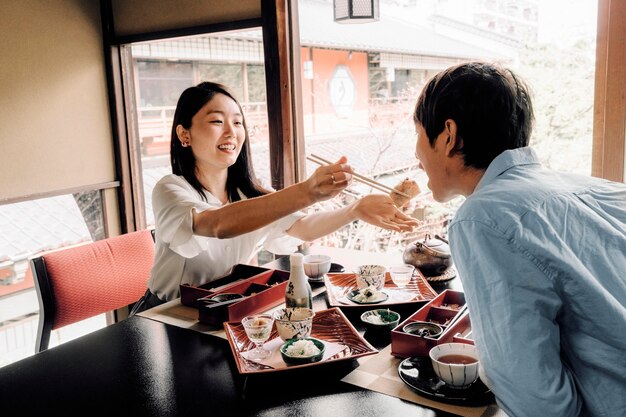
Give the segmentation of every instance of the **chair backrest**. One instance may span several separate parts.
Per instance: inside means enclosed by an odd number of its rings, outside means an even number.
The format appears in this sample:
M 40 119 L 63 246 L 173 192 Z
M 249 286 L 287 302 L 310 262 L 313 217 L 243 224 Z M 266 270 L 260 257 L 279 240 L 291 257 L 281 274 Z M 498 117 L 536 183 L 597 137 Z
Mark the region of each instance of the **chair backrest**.
M 98 241 L 50 252 L 31 259 L 30 264 L 32 270 L 38 297 L 40 312 L 39 323 L 35 351 L 39 352 L 48 348 L 51 331 L 134 303 L 145 293 L 154 258 L 154 243 L 150 230 L 146 229 Z

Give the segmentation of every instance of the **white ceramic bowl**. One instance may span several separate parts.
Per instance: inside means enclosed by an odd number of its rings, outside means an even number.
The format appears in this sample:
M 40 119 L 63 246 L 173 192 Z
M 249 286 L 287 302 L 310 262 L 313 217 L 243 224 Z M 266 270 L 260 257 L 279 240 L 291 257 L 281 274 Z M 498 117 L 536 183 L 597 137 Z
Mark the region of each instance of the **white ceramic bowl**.
M 331 260 L 330 256 L 317 254 L 303 256 L 303 264 L 305 273 L 310 279 L 317 280 L 321 279 L 329 272 L 331 265 Z
M 477 351 L 474 345 L 462 343 L 443 343 L 432 348 L 429 353 L 434 371 L 441 380 L 446 383 L 449 387 L 459 389 L 467 388 L 476 381 L 479 375 L 479 363 Z M 474 361 L 469 363 L 462 363 L 461 358 L 468 358 Z
M 379 290 L 383 288 L 385 283 L 385 279 L 386 267 L 381 265 L 370 264 L 368 265 L 363 265 L 359 266 L 355 272 L 356 274 L 356 283 L 358 288 L 364 288 L 372 286 Z
M 312 309 L 299 307 L 295 307 L 293 308 L 283 308 L 274 312 L 272 316 L 274 319 L 279 336 L 284 341 L 296 338 L 298 339 L 310 337 L 312 328 L 312 321 L 315 314 Z

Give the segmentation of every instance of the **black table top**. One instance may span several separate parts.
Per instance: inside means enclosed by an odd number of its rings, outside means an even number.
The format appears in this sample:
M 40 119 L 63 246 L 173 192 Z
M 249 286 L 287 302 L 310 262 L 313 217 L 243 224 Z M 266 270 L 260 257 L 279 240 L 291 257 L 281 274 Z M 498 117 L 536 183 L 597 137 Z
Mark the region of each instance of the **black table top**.
M 447 416 L 451 414 L 429 409 L 392 397 L 344 383 L 339 380 L 357 366 L 357 361 L 344 361 L 324 366 L 275 373 L 243 376 L 238 373 L 228 342 L 221 338 L 173 326 L 142 317 L 136 316 L 4 367 L 0 369 L 0 406 L 6 416 L 54 415 L 165 416 L 223 415 L 234 416 L 258 415 L 297 416 L 398 416 L 402 415 Z
M 4 367 L 0 368 L 0 408 L 6 416 L 55 415 L 160 416 L 321 416 L 452 416 L 446 412 L 431 409 L 343 382 L 342 378 L 358 366 L 357 360 L 341 361 L 325 365 L 282 372 L 245 375 L 239 374 L 228 341 L 218 337 L 167 324 L 144 317 L 135 316 Z M 359 308 L 344 312 L 359 331 L 364 331 L 358 318 Z M 263 266 L 288 270 L 288 256 Z M 329 308 L 323 292 L 314 298 L 314 309 Z M 439 293 L 447 288 L 459 289 L 458 278 L 433 288 Z M 371 339 L 366 332 L 364 337 L 379 350 L 389 344 L 389 340 Z M 361 262 L 351 253 L 342 259 L 335 251 L 334 260 Z M 415 306 L 409 311 L 398 311 L 403 319 L 414 312 Z

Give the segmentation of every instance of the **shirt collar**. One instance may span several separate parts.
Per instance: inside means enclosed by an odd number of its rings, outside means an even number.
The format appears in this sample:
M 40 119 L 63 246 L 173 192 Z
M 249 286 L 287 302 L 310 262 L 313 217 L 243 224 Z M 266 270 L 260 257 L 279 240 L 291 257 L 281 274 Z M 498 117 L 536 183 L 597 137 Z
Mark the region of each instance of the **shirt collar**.
M 523 165 L 540 165 L 540 162 L 534 150 L 529 147 L 523 147 L 510 150 L 506 150 L 496 157 L 490 164 L 476 187 L 474 192 L 492 182 L 496 178 L 508 170 L 516 166 Z

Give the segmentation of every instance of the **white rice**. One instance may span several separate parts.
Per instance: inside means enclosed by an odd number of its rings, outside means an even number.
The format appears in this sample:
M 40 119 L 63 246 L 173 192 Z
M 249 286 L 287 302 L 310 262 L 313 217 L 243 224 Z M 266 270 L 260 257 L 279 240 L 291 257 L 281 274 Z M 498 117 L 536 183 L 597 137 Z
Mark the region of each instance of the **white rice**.
M 320 349 L 310 340 L 298 340 L 286 348 L 285 351 L 286 354 L 291 357 L 307 357 L 316 355 L 320 353 Z
M 382 325 L 383 324 L 387 324 L 387 322 L 383 320 L 381 316 L 377 314 L 371 314 L 367 319 L 370 323 Z

